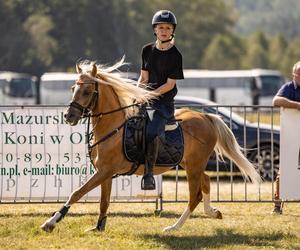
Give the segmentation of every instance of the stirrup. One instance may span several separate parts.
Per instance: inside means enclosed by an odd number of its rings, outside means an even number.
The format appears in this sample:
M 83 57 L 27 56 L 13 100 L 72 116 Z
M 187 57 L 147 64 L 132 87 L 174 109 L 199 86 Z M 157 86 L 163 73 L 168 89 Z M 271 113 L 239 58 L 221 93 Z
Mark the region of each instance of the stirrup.
M 141 189 L 144 190 L 155 190 L 156 186 L 155 185 L 155 180 L 153 176 L 154 175 L 148 174 L 147 174 L 143 176 L 141 183 Z

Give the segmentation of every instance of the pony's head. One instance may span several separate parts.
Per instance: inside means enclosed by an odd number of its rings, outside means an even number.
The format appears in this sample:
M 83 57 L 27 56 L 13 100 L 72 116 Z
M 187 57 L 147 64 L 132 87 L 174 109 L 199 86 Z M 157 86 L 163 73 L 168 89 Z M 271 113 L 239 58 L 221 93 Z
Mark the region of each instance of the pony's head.
M 97 72 L 97 67 L 95 63 L 92 63 L 91 70 L 85 70 L 84 72 L 80 65 L 76 64 L 76 70 L 80 77 L 76 81 L 72 88 L 73 94 L 72 99 L 66 112 L 64 116 L 67 122 L 71 125 L 76 125 L 84 113 L 93 109 L 97 101 L 98 95 L 98 82 L 96 78 Z
M 66 121 L 71 125 L 76 125 L 83 114 L 87 111 L 92 111 L 103 96 L 107 95 L 104 88 L 100 88 L 100 85 L 110 86 L 114 92 L 117 99 L 118 97 L 117 104 L 119 106 L 114 108 L 124 107 L 123 111 L 126 119 L 136 114 L 137 110 L 137 107 L 129 108 L 125 108 L 133 105 L 133 102 L 140 103 L 149 103 L 153 99 L 158 98 L 159 94 L 158 92 L 148 90 L 141 84 L 134 84 L 130 81 L 121 77 L 116 74 L 112 73 L 124 64 L 124 56 L 122 59 L 111 67 L 105 68 L 100 65 L 98 65 L 93 62 L 85 61 L 76 66 L 77 73 L 79 74 L 79 77 L 72 88 L 73 94 L 71 102 L 65 114 Z

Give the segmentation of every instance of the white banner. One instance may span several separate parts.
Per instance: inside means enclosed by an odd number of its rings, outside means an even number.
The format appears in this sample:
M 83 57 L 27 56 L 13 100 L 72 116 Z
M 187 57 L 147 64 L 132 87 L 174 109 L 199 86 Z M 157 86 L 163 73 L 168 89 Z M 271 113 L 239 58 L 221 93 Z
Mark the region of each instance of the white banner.
M 281 109 L 281 115 L 280 138 L 280 197 L 283 199 L 300 199 L 300 111 L 293 109 Z
M 61 107 L 55 108 L 27 107 L 29 108 L 3 108 L 2 106 L 0 116 L 1 133 L 0 156 L 0 201 L 11 200 L 18 200 L 65 201 L 73 190 L 82 185 L 95 171 L 89 160 L 85 135 L 86 127 L 85 121 L 73 127 L 65 123 L 63 116 L 65 108 Z M 157 189 L 152 191 L 145 191 L 141 190 L 141 177 L 135 176 L 127 176 L 114 179 L 112 189 L 111 200 L 127 199 L 144 199 L 156 197 L 160 197 L 162 190 L 162 176 L 156 176 Z M 100 189 L 96 188 L 83 197 L 82 200 L 99 200 L 100 194 Z

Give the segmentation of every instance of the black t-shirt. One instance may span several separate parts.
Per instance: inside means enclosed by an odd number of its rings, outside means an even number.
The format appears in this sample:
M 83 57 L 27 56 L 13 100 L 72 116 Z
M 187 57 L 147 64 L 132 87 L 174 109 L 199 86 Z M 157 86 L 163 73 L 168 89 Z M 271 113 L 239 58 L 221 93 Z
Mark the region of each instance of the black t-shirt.
M 164 51 L 160 50 L 155 47 L 155 43 L 151 43 L 144 46 L 142 50 L 142 70 L 145 70 L 149 72 L 149 85 L 154 89 L 155 89 L 166 83 L 168 78 L 173 79 L 184 79 L 183 73 L 182 64 L 182 56 L 178 49 L 174 45 L 169 49 Z M 173 102 L 174 97 L 177 93 L 177 89 L 176 84 L 173 89 L 167 92 L 160 97 L 161 101 L 166 103 Z

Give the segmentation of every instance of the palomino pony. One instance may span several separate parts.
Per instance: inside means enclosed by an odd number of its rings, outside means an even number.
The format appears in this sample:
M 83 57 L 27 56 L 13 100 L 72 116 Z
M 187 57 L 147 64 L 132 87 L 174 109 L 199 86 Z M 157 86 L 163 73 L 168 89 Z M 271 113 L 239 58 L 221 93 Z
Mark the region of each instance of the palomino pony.
M 73 192 L 66 203 L 59 211 L 54 213 L 40 228 L 50 233 L 54 228 L 56 223 L 64 217 L 71 206 L 87 193 L 101 184 L 101 194 L 100 213 L 97 225 L 92 230 L 105 230 L 107 212 L 110 201 L 112 182 L 112 177 L 117 174 L 127 173 L 131 169 L 132 163 L 125 158 L 122 146 L 124 123 L 127 119 L 135 114 L 136 110 L 133 102 L 148 103 L 158 95 L 154 92 L 129 83 L 110 72 L 122 66 L 123 60 L 109 68 L 105 69 L 96 64 L 87 62 L 77 65 L 78 79 L 73 87 L 73 94 L 72 101 L 65 114 L 66 121 L 72 126 L 77 124 L 85 111 L 90 111 L 91 115 L 94 135 L 94 144 L 98 144 L 92 149 L 92 159 L 97 172 L 82 186 Z M 209 217 L 222 218 L 220 211 L 210 206 L 210 178 L 204 172 L 211 154 L 215 151 L 217 157 L 225 156 L 233 161 L 247 178 L 250 177 L 251 181 L 257 183 L 261 180 L 254 167 L 244 156 L 232 132 L 222 120 L 217 115 L 200 113 L 186 109 L 179 109 L 174 116 L 181 121 L 184 139 L 184 153 L 180 166 L 186 170 L 189 190 L 189 200 L 188 205 L 182 215 L 174 225 L 166 227 L 165 231 L 180 229 L 203 198 L 204 202 L 204 211 Z M 172 168 L 155 166 L 153 173 L 157 175 L 167 171 Z M 142 175 L 145 167 L 141 165 L 135 174 Z

